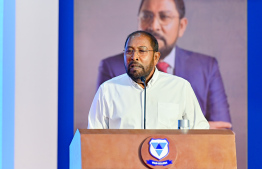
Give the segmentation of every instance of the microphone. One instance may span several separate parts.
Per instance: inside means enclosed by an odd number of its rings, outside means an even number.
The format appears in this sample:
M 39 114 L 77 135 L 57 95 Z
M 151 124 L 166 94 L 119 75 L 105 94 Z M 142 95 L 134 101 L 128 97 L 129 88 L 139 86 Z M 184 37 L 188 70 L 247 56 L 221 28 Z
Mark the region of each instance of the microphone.
M 143 75 L 141 78 L 141 80 L 144 84 L 144 129 L 146 129 L 146 79 Z
M 142 75 L 141 80 L 144 84 L 145 85 L 146 78 L 143 76 Z

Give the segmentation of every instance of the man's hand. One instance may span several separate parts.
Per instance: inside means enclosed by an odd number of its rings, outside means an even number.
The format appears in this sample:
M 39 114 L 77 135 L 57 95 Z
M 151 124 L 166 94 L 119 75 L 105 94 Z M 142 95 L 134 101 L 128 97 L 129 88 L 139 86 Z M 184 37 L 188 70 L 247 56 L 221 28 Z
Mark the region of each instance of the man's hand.
M 218 121 L 209 121 L 210 129 L 231 129 L 232 128 L 232 124 L 228 122 Z

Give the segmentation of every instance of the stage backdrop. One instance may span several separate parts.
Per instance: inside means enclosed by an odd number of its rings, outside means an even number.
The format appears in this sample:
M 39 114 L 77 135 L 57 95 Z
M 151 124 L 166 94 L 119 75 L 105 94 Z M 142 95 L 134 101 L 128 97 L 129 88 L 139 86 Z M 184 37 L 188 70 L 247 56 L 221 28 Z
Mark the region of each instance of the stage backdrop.
M 233 125 L 233 129 L 236 134 L 236 139 L 238 168 L 242 169 L 246 168 L 247 162 L 246 156 L 247 154 L 247 32 L 247 4 L 246 0 L 215 0 L 211 1 L 203 0 L 186 0 L 186 16 L 188 19 L 188 27 L 183 37 L 178 40 L 178 45 L 183 48 L 213 56 L 218 60 L 230 108 L 230 112 Z M 74 104 L 75 108 L 74 112 L 74 129 L 87 127 L 87 119 L 90 106 L 96 91 L 96 83 L 98 72 L 98 66 L 101 59 L 120 53 L 123 49 L 125 40 L 128 34 L 137 30 L 137 16 L 140 0 L 100 0 L 96 1 L 92 0 L 75 0 L 74 33 L 74 58 L 75 63 L 74 82 L 75 89 L 74 90 L 75 99 Z

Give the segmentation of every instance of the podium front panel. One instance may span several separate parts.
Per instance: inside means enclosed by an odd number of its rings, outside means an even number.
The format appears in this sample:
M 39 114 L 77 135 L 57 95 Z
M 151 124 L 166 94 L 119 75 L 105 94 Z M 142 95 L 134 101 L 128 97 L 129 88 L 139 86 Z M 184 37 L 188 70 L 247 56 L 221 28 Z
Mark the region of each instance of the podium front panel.
M 131 168 L 147 168 L 151 165 L 146 165 L 141 155 L 141 148 L 144 143 L 149 137 L 162 138 L 167 137 L 169 142 L 174 146 L 169 149 L 170 154 L 175 150 L 175 160 L 171 160 L 172 164 L 164 166 L 151 166 L 151 168 L 177 168 L 182 169 L 191 168 L 207 169 L 214 168 L 222 169 L 231 168 L 229 169 L 236 168 L 236 157 L 235 134 L 230 130 L 128 130 L 122 129 L 118 130 L 108 129 L 79 129 L 76 133 L 70 147 L 70 167 L 75 165 L 74 169 L 83 168 L 83 169 L 92 168 L 112 168 L 116 169 Z M 77 159 L 76 156 L 81 156 L 81 159 Z M 76 146 L 80 144 L 82 146 Z M 156 159 L 153 156 L 152 159 Z

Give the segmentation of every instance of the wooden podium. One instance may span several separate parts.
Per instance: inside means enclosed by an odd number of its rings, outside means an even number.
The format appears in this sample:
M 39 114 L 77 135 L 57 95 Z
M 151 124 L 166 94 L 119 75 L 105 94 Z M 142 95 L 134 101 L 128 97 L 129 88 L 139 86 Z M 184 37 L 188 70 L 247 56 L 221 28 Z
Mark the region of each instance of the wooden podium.
M 232 169 L 237 168 L 236 156 L 235 135 L 231 130 L 134 130 L 136 129 L 130 130 L 121 129 L 117 130 L 113 129 L 81 129 L 76 131 L 75 135 L 70 145 L 70 169 L 104 168 L 121 169 L 130 168 L 134 169 L 149 168 L 165 168 L 188 169 Z M 158 160 L 150 155 L 148 141 L 152 138 L 166 138 L 169 142 L 169 154 L 163 160 L 168 159 L 172 161 L 172 164 L 164 166 L 153 166 L 146 164 L 147 160 L 144 158 L 151 158 L 156 161 Z

